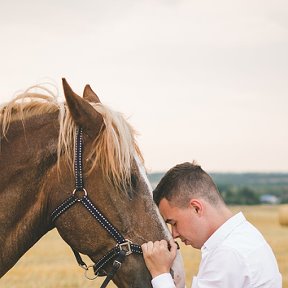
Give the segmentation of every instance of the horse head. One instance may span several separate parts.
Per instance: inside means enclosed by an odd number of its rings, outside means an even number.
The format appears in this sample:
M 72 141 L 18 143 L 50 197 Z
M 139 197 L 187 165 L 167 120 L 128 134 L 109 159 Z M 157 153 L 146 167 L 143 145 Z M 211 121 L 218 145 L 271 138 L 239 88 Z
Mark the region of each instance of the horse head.
M 47 205 L 50 216 L 64 202 L 76 191 L 79 201 L 75 201 L 54 221 L 51 228 L 55 226 L 63 239 L 71 246 L 73 250 L 86 255 L 96 264 L 119 244 L 107 229 L 93 216 L 94 212 L 89 211 L 86 206 L 86 197 L 100 214 L 114 227 L 121 236 L 119 242 L 123 238 L 126 242 L 124 263 L 111 280 L 119 287 L 151 287 L 151 277 L 140 253 L 130 253 L 131 245 L 139 246 L 145 242 L 163 239 L 169 240 L 171 236 L 153 200 L 151 187 L 147 179 L 141 154 L 134 138 L 134 130 L 126 121 L 122 115 L 111 110 L 102 104 L 97 96 L 88 84 L 84 89 L 83 98 L 77 95 L 63 78 L 63 86 L 67 106 L 60 122 L 60 127 L 58 149 L 58 164 L 52 167 L 46 178 L 44 186 L 49 196 Z M 75 177 L 78 172 L 71 169 L 74 155 L 74 140 L 77 136 L 77 127 L 81 127 L 83 142 L 81 158 L 83 173 L 83 188 L 75 189 Z M 173 269 L 175 282 L 177 287 L 185 287 L 181 255 L 177 255 Z M 113 269 L 113 259 L 108 259 L 95 274 L 109 274 Z

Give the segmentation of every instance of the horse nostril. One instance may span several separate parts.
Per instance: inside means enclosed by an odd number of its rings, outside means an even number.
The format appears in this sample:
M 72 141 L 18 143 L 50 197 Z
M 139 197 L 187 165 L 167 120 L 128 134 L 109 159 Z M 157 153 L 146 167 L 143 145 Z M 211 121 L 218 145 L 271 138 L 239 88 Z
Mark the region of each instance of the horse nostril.
M 174 241 L 177 246 L 177 250 L 181 249 L 180 248 L 180 247 L 177 241 Z M 170 251 L 171 247 L 170 243 L 168 243 L 168 244 L 168 248 Z
M 170 273 L 173 279 L 174 279 L 174 271 L 171 267 L 170 272 Z

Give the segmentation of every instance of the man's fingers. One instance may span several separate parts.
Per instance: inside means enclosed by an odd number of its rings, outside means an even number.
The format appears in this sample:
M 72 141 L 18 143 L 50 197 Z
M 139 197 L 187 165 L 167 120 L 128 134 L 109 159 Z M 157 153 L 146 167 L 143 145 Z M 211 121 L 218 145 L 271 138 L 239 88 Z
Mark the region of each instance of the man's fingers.
M 144 254 L 147 254 L 148 252 L 153 250 L 153 242 L 151 241 L 148 242 L 143 244 L 142 243 L 141 247 Z
M 154 242 L 150 241 L 141 245 L 142 250 L 145 255 L 151 254 L 157 252 L 155 251 L 164 250 L 168 250 L 174 253 L 177 253 L 175 252 L 178 248 L 179 250 L 179 244 L 172 239 L 168 242 L 166 240 L 156 241 Z
M 152 251 L 153 249 L 154 244 L 152 243 L 154 242 L 150 241 L 147 243 L 147 251 Z

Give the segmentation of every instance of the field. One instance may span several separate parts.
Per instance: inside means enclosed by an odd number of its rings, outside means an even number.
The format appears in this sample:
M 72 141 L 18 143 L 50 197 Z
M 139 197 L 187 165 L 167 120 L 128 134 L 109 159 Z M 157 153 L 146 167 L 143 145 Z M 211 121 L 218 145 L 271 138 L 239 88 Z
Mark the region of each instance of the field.
M 91 288 L 100 287 L 103 278 L 92 281 L 87 280 L 83 275 L 83 270 L 79 268 L 69 247 L 65 244 L 56 231 L 52 231 L 44 237 L 20 259 L 18 263 L 0 280 L 0 287 L 7 288 L 79 288 Z M 240 210 L 244 212 L 249 221 L 251 222 L 262 232 L 274 251 L 283 277 L 283 288 L 288 288 L 288 227 L 281 227 L 278 223 L 278 206 L 243 206 L 241 207 L 232 207 L 232 210 L 236 212 Z M 196 274 L 200 259 L 200 254 L 197 250 L 187 247 L 182 246 L 181 249 L 185 264 L 187 287 L 191 287 L 191 283 L 192 275 Z M 111 284 L 107 287 L 117 287 Z

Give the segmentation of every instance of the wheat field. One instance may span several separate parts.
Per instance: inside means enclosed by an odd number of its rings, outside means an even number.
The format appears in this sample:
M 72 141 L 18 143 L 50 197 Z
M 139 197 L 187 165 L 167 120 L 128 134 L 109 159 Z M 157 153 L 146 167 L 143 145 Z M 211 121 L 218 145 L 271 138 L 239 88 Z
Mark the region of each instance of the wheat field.
M 92 281 L 87 280 L 84 276 L 81 268 L 79 268 L 69 247 L 60 237 L 54 229 L 42 238 L 33 248 L 28 251 L 8 273 L 1 278 L 0 283 L 0 287 L 7 288 L 81 288 L 91 288 L 100 287 L 103 277 Z M 283 279 L 283 288 L 288 288 L 288 227 L 283 227 L 279 225 L 278 218 L 278 206 L 242 206 L 240 207 L 232 207 L 231 209 L 236 212 L 241 210 L 249 221 L 255 225 L 263 234 L 271 246 L 276 256 Z M 184 259 L 186 275 L 186 283 L 187 287 L 191 287 L 191 282 L 192 276 L 196 274 L 200 259 L 200 252 L 190 247 L 181 246 L 182 255 Z M 112 282 L 108 287 L 116 287 Z M 87 258 L 84 259 L 89 262 Z

